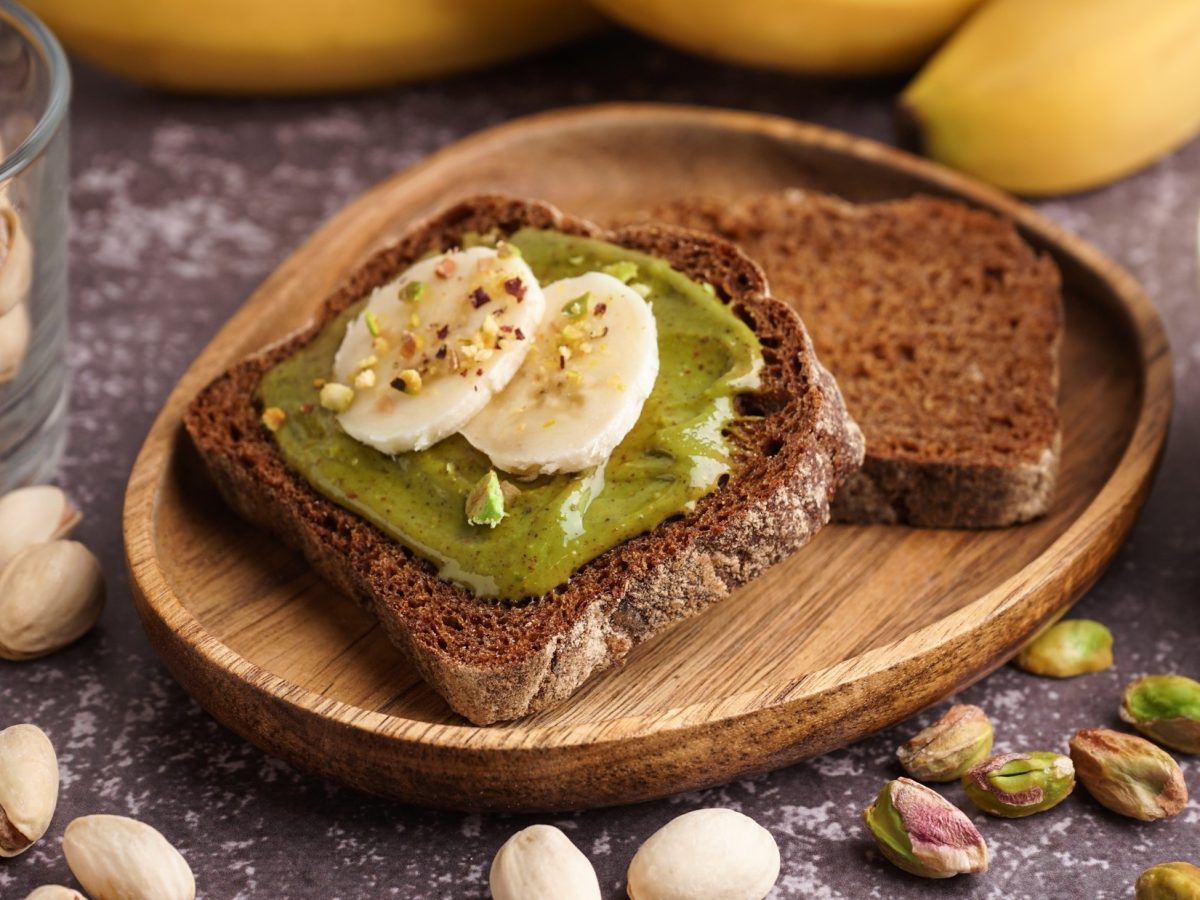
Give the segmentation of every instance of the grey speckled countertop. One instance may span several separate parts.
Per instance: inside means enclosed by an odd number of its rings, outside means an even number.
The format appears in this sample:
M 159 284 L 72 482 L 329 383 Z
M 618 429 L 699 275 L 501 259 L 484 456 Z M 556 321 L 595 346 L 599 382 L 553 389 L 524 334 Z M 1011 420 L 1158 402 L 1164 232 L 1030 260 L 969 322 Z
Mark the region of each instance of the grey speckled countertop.
M 890 141 L 890 83 L 826 84 L 711 65 L 619 35 L 476 76 L 352 97 L 296 101 L 193 100 L 153 95 L 80 66 L 72 120 L 71 441 L 60 478 L 88 514 L 80 536 L 102 556 L 111 599 L 99 628 L 80 644 L 40 662 L 0 665 L 0 725 L 32 720 L 47 730 L 59 748 L 63 779 L 60 806 L 49 837 L 25 856 L 0 863 L 0 898 L 21 898 L 38 883 L 70 880 L 61 852 L 61 829 L 76 815 L 103 810 L 136 816 L 160 828 L 190 860 L 204 898 L 486 897 L 490 857 L 508 834 L 538 818 L 442 814 L 366 797 L 300 774 L 222 729 L 192 702 L 154 658 L 131 609 L 123 567 L 119 514 L 127 473 L 152 416 L 192 358 L 249 293 L 316 225 L 372 183 L 466 133 L 534 110 L 609 99 L 651 99 L 741 107 L 786 114 Z M 1166 319 L 1173 342 L 1178 400 L 1169 447 L 1155 488 L 1132 538 L 1077 611 L 1109 623 L 1117 634 L 1117 666 L 1106 673 L 1062 683 L 1035 679 L 1006 667 L 960 697 L 988 709 L 999 725 L 999 748 L 1060 747 L 1077 727 L 1112 723 L 1122 683 L 1147 670 L 1200 671 L 1200 308 L 1194 248 L 1200 196 L 1200 141 L 1158 165 L 1111 188 L 1041 205 L 1048 215 L 1095 242 L 1137 274 Z M 594 860 L 607 898 L 623 896 L 623 872 L 637 845 L 671 816 L 716 803 L 740 808 L 772 830 L 782 848 L 783 872 L 773 898 L 1114 898 L 1131 896 L 1135 876 L 1146 864 L 1181 858 L 1200 863 L 1200 802 L 1171 822 L 1143 826 L 1107 813 L 1084 795 L 1030 821 L 979 820 L 992 846 L 993 868 L 986 876 L 924 883 L 883 863 L 864 832 L 859 813 L 885 778 L 894 776 L 892 750 L 930 715 L 809 763 L 720 788 L 633 807 L 551 817 Z M 1184 763 L 1192 794 L 1200 796 L 1200 759 Z

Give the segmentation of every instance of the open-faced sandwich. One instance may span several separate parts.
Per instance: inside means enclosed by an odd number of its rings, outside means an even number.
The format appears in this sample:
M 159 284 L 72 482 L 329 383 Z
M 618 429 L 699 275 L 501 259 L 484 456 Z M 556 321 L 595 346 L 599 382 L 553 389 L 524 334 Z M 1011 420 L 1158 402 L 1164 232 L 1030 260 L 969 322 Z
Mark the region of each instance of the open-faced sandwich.
M 714 603 L 805 543 L 829 519 L 831 499 L 862 461 L 863 440 L 795 311 L 770 297 L 762 270 L 730 242 L 665 226 L 633 226 L 607 231 L 541 203 L 485 195 L 464 201 L 421 225 L 366 263 L 326 303 L 313 325 L 231 368 L 204 389 L 190 405 L 185 425 L 227 503 L 302 552 L 324 578 L 371 609 L 393 641 L 455 710 L 478 724 L 520 717 L 564 700 L 594 672 L 620 661 L 636 643 Z

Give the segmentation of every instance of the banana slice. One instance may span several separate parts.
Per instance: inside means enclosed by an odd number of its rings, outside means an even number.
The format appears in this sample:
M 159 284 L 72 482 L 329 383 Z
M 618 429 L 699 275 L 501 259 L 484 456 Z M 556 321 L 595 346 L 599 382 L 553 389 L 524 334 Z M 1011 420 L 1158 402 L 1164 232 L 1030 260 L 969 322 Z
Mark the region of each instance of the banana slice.
M 657 376 L 659 364 L 655 321 L 647 301 L 612 275 L 595 272 L 555 282 L 544 288 L 546 313 L 529 356 L 515 378 L 461 433 L 502 471 L 525 475 L 576 472 L 603 463 L 636 423 Z
M 502 244 L 499 250 L 480 247 L 446 253 L 416 263 L 395 280 L 373 290 L 362 313 L 350 323 L 334 361 L 334 376 L 342 387 L 322 394 L 322 402 L 339 412 L 338 421 L 350 436 L 387 454 L 421 450 L 454 433 L 475 416 L 514 377 L 529 352 L 545 307 L 543 292 L 531 270 L 514 249 Z

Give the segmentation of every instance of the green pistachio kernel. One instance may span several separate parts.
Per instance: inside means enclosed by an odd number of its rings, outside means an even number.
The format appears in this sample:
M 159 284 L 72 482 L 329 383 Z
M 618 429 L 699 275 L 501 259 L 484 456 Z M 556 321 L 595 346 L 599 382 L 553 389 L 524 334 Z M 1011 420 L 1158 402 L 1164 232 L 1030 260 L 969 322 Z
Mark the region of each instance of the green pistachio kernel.
M 1019 668 L 1032 674 L 1048 677 L 1066 678 L 1107 669 L 1113 665 L 1112 649 L 1113 637 L 1108 628 L 1099 622 L 1086 619 L 1064 619 L 1043 632 L 1032 642 L 1019 652 L 1012 662 Z
M 1028 753 L 1010 753 L 998 754 L 971 768 L 962 778 L 962 785 L 969 798 L 982 810 L 993 815 L 1009 818 L 1023 817 L 1050 809 L 1070 795 L 1075 785 L 1074 765 L 1069 757 L 1048 750 Z
M 468 523 L 472 525 L 486 525 L 493 528 L 500 524 L 505 515 L 505 502 L 504 493 L 499 479 L 494 469 L 490 471 L 477 482 L 468 495 L 465 508 Z
M 1156 865 L 1144 871 L 1136 882 L 1136 900 L 1200 900 L 1200 868 L 1186 862 L 1171 862 Z
M 562 307 L 561 314 L 571 319 L 578 319 L 583 317 L 588 311 L 588 301 L 590 297 L 590 291 L 585 293 L 569 301 Z
M 976 827 L 966 815 L 936 792 L 908 778 L 900 778 L 887 783 L 874 801 L 864 812 L 864 820 L 884 857 L 905 871 L 924 878 L 947 878 L 958 874 L 981 873 L 987 871 L 988 855 L 986 843 Z
M 1141 737 L 1108 729 L 1079 730 L 1070 740 L 1070 754 L 1079 780 L 1095 799 L 1113 812 L 1144 821 L 1151 821 L 1176 815 L 1186 807 L 1188 798 L 1187 788 L 1179 765 L 1168 753 Z
M 601 267 L 601 272 L 608 274 L 627 284 L 635 278 L 638 274 L 638 265 L 632 261 L 622 260 Z
M 364 315 L 365 323 L 369 333 L 373 337 L 378 337 L 380 333 L 380 329 L 377 316 L 374 312 L 368 310 Z
M 427 290 L 427 286 L 424 282 L 418 281 L 414 281 L 406 284 L 401 293 L 401 298 L 413 302 L 417 302 L 423 297 Z
M 1184 753 L 1200 753 L 1200 682 L 1184 676 L 1172 675 L 1150 675 L 1134 681 L 1124 691 L 1120 713 L 1121 718 L 1158 743 Z
M 938 721 L 921 731 L 897 750 L 897 757 L 904 770 L 914 779 L 925 782 L 947 782 L 959 779 L 973 766 L 987 757 L 991 750 L 993 738 L 993 728 L 985 713 L 977 706 L 957 704 L 951 707 Z

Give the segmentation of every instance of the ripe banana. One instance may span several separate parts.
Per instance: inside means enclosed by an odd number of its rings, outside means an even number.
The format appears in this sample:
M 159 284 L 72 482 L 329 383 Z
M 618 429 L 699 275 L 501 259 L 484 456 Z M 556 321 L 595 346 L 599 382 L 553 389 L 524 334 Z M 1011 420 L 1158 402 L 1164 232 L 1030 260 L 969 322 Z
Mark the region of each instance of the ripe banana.
M 341 401 L 323 386 L 322 402 L 340 412 L 339 422 L 349 436 L 389 454 L 425 449 L 460 429 L 480 412 L 513 378 L 528 354 L 545 309 L 544 294 L 528 265 L 515 253 L 478 247 L 441 254 L 415 263 L 398 278 L 373 290 L 362 313 L 350 323 L 333 362 Z
M 929 156 L 1007 189 L 1029 195 L 1057 194 L 1096 187 L 1139 169 L 1186 142 L 1200 130 L 1200 0 L 990 0 L 930 61 L 901 96 L 901 113 L 916 129 L 916 141 Z
M 648 303 L 639 293 L 611 274 L 592 272 L 554 282 L 544 287 L 546 310 L 528 358 L 508 386 L 461 431 L 464 437 L 503 471 L 525 475 L 580 471 L 603 463 L 633 428 L 654 385 L 659 369 L 656 323 Z
M 845 75 L 870 74 L 911 70 L 979 4 L 980 0 L 743 0 L 593 0 L 596 6 L 629 27 L 701 55 L 764 67 L 793 71 Z
M 175 90 L 226 93 L 301 93 L 359 88 L 442 75 L 515 57 L 585 34 L 602 21 L 582 0 L 356 0 L 347 3 L 330 0 L 26 0 L 28 6 L 56 32 L 69 49 L 95 64 L 147 84 Z

